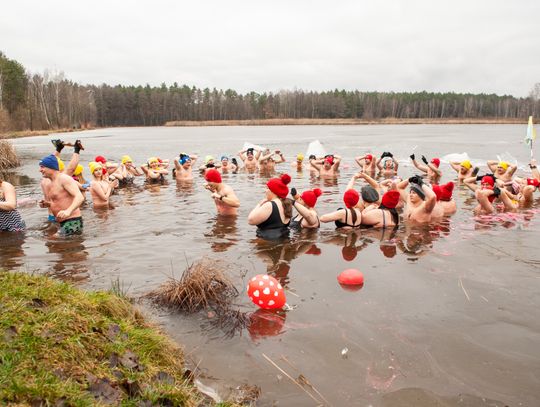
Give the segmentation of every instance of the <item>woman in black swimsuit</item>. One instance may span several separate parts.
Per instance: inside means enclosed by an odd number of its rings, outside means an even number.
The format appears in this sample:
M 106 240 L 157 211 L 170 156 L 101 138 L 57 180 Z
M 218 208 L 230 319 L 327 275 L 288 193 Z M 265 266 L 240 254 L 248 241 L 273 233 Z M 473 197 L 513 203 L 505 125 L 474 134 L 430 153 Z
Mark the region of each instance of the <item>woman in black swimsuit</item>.
M 290 228 L 299 230 L 303 228 L 308 228 L 315 229 L 320 227 L 320 223 L 317 212 L 314 208 L 318 197 L 322 194 L 321 190 L 317 188 L 303 192 L 301 195 L 297 195 L 295 190 L 293 187 L 292 192 L 294 199 L 293 203 L 293 207 L 300 213 L 290 221 Z
M 381 204 L 379 206 L 377 203 L 367 206 L 362 212 L 362 224 L 367 226 L 387 228 L 388 227 L 396 227 L 399 223 L 399 215 L 395 209 L 400 201 L 400 193 L 396 190 L 389 190 L 383 195 Z
M 346 208 L 339 208 L 337 211 L 320 216 L 320 221 L 325 223 L 334 221 L 337 228 L 358 228 L 361 224 L 361 210 L 356 207 L 359 201 L 359 193 L 353 189 L 348 189 L 345 193 L 343 198 Z
M 257 226 L 257 236 L 266 239 L 277 239 L 288 236 L 289 230 L 289 225 L 292 215 L 292 205 L 290 200 L 286 198 L 289 192 L 287 185 L 291 179 L 288 174 L 284 174 L 279 178 L 270 179 L 267 183 L 266 198 L 259 202 L 255 208 L 250 213 L 248 217 L 248 224 Z

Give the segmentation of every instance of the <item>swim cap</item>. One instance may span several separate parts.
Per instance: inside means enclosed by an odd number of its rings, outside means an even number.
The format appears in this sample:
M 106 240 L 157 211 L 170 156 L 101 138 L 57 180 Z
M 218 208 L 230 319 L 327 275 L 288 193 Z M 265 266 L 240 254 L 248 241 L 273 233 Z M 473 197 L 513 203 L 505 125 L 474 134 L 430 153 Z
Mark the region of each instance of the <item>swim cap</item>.
M 156 157 L 150 157 L 147 161 L 149 165 L 153 163 L 158 163 L 159 165 L 159 159 Z
M 316 205 L 317 199 L 322 193 L 322 191 L 318 188 L 314 188 L 316 189 L 306 191 L 301 194 L 301 198 L 307 205 L 308 206 L 312 208 Z
M 343 200 L 347 208 L 351 208 L 355 206 L 358 202 L 360 197 L 357 191 L 353 189 L 349 189 L 344 193 Z
M 382 205 L 389 209 L 393 209 L 399 204 L 400 198 L 400 193 L 396 190 L 389 190 L 383 195 L 382 200 Z
M 440 200 L 443 201 L 451 201 L 454 187 L 454 183 L 453 182 L 449 182 L 446 184 L 444 184 L 440 186 L 441 190 L 441 195 Z
M 440 159 L 436 158 L 433 158 L 431 161 L 431 162 L 435 167 L 439 168 L 440 164 Z
M 121 162 L 122 164 L 126 164 L 128 162 L 133 162 L 132 158 L 128 155 L 124 155 L 123 157 L 122 155 Z
M 59 158 L 57 157 L 58 162 L 59 166 L 59 171 L 63 171 L 65 167 L 65 165 L 63 161 Z
M 365 159 L 369 160 L 373 160 L 373 155 L 370 154 L 366 154 L 365 157 Z
M 461 162 L 460 165 L 465 168 L 470 169 L 472 166 L 471 162 L 469 160 L 465 160 Z
M 221 174 L 215 169 L 211 169 L 206 172 L 205 177 L 206 181 L 216 183 L 221 183 L 222 181 Z
M 104 164 L 107 162 L 106 158 L 102 156 L 96 156 L 94 160 L 96 162 L 98 162 Z
M 509 163 L 507 162 L 502 161 L 498 163 L 498 166 L 502 167 L 505 170 L 507 170 L 509 165 Z
M 369 185 L 368 185 L 361 187 L 361 195 L 364 202 L 371 203 L 377 202 L 379 199 L 379 194 L 376 189 Z
M 297 154 L 297 161 L 303 161 L 304 159 L 304 155 L 302 153 L 298 153 L 300 154 Z
M 289 184 L 291 180 L 290 176 L 287 174 L 282 174 L 280 178 L 274 178 L 270 179 L 267 183 L 267 187 L 275 194 L 279 197 L 283 199 L 288 195 L 289 191 L 287 184 Z
M 421 187 L 417 184 L 411 183 L 410 186 L 411 190 L 415 192 L 422 200 L 425 200 L 425 194 Z
M 485 175 L 481 180 L 481 184 L 487 183 L 492 187 L 494 187 L 494 181 L 493 177 Z
M 91 162 L 88 164 L 91 174 L 93 175 L 95 171 L 96 171 L 103 168 L 101 163 L 97 162 Z
M 83 166 L 80 164 L 79 163 L 74 171 L 73 175 L 77 176 L 82 174 L 83 170 Z
M 44 167 L 58 171 L 59 171 L 59 162 L 56 156 L 52 155 L 50 155 L 45 157 L 40 160 L 39 165 Z
M 229 158 L 226 156 L 221 156 L 220 162 L 221 161 L 225 161 L 223 160 L 229 161 Z
M 209 162 L 214 160 L 214 157 L 211 155 L 207 155 L 205 158 L 205 164 L 208 164 Z
M 182 154 L 181 154 L 179 158 L 179 162 L 182 166 L 183 165 L 190 160 L 191 160 L 189 156 L 190 155 Z

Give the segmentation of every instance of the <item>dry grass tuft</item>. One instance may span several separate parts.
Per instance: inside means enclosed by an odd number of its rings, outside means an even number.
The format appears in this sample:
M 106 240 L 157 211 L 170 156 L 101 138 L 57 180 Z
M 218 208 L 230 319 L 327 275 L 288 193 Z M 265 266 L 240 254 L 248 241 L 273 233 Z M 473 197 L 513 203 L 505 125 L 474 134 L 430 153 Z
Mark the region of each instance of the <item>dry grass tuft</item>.
M 202 260 L 189 266 L 180 279 L 170 277 L 168 281 L 155 290 L 149 293 L 145 296 L 157 304 L 163 306 L 188 312 L 194 312 L 211 307 L 217 310 L 224 310 L 228 309 L 232 298 L 238 296 L 238 291 L 230 280 L 224 273 L 218 262 L 208 259 L 202 259 Z
M 5 140 L 0 140 L 0 171 L 19 166 L 20 162 L 13 146 L 9 141 Z

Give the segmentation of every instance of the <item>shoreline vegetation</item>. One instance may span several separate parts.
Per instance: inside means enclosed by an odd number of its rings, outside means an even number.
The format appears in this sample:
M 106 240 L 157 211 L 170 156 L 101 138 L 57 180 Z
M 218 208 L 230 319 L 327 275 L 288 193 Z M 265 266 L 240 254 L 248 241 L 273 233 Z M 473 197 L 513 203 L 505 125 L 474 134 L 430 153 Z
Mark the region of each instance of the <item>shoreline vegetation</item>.
M 367 119 L 349 119 L 345 118 L 337 119 L 320 119 L 302 118 L 300 119 L 263 119 L 241 120 L 214 120 L 192 121 L 170 121 L 159 127 L 201 127 L 224 126 L 292 126 L 296 125 L 300 126 L 313 125 L 452 125 L 475 124 L 527 124 L 522 118 L 442 118 L 438 119 L 420 118 L 409 118 L 411 119 L 397 118 Z M 0 140 L 5 139 L 13 139 L 26 137 L 41 136 L 57 133 L 66 133 L 109 128 L 122 127 L 141 127 L 139 126 L 108 126 L 104 127 L 92 127 L 75 129 L 67 128 L 43 130 L 11 131 L 0 133 Z
M 9 404 L 26 405 L 120 405 L 155 406 L 160 405 L 181 406 L 215 405 L 211 401 L 200 394 L 192 383 L 194 375 L 185 369 L 183 351 L 157 327 L 147 322 L 141 313 L 116 286 L 108 292 L 87 292 L 48 277 L 0 270 L 0 400 Z M 238 404 L 226 402 L 217 405 L 234 406 Z

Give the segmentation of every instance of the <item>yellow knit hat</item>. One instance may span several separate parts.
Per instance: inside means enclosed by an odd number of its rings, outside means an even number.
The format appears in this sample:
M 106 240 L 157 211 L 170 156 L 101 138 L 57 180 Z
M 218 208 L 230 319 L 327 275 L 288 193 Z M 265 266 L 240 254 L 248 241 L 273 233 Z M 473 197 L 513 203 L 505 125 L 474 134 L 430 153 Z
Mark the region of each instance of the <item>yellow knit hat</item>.
M 74 171 L 73 175 L 77 176 L 82 174 L 84 169 L 82 165 L 80 164 L 79 163 Z
M 469 160 L 466 160 L 462 161 L 460 165 L 465 168 L 470 169 L 472 166 L 471 162 Z
M 93 175 L 95 171 L 100 170 L 103 168 L 101 163 L 95 162 L 91 162 L 88 164 L 91 174 Z
M 123 157 L 122 155 L 121 162 L 122 164 L 126 164 L 128 162 L 133 162 L 132 158 L 128 155 L 124 155 Z
M 304 159 L 304 155 L 302 153 L 298 153 L 300 154 L 297 154 L 297 161 L 303 161 Z
M 502 161 L 498 163 L 498 167 L 499 166 L 506 170 L 508 169 L 509 163 L 507 162 Z
M 63 171 L 65 169 L 65 165 L 63 161 L 59 158 L 57 157 L 58 162 L 59 166 L 59 171 Z

